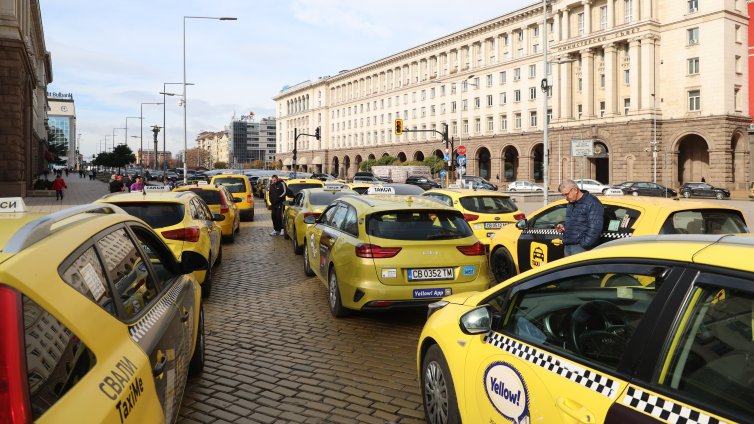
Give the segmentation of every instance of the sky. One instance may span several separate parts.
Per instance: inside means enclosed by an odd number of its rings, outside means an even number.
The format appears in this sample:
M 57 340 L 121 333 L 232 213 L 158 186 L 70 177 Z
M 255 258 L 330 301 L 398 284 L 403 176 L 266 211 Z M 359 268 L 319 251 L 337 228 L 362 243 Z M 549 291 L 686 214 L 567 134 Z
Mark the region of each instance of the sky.
M 48 87 L 49 92 L 73 93 L 81 153 L 87 158 L 106 148 L 111 149 L 114 131 L 116 144 L 124 143 L 128 125 L 128 144 L 135 153 L 141 145 L 139 119 L 125 119 L 143 114 L 143 147 L 148 150 L 152 144 L 152 125 L 163 126 L 163 106 L 146 104 L 163 102 L 163 83 L 179 83 L 165 86 L 168 92 L 180 95 L 165 98 L 166 149 L 174 154 L 184 150 L 183 127 L 183 110 L 179 105 L 183 72 L 183 16 L 236 17 L 238 21 L 222 21 L 207 19 L 186 19 L 186 81 L 195 85 L 187 87 L 187 118 L 188 148 L 194 148 L 196 135 L 203 131 L 223 131 L 234 116 L 253 114 L 259 119 L 276 115 L 274 98 L 283 87 L 352 69 L 525 7 L 536 2 L 531 0 L 318 0 L 134 0 L 117 2 L 89 0 L 40 0 L 46 49 L 51 53 L 53 81 Z M 162 132 L 158 138 L 162 149 Z

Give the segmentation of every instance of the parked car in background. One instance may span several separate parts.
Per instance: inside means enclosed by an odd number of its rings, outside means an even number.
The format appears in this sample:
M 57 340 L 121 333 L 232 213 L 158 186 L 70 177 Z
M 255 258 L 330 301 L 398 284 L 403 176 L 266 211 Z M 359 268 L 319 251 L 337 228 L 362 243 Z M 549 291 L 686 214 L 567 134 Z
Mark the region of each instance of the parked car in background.
M 498 191 L 498 186 L 494 184 L 479 176 L 464 175 L 456 181 L 459 184 L 463 184 L 463 188 L 480 189 L 491 190 Z
M 514 181 L 509 183 L 507 187 L 507 191 L 516 192 L 544 192 L 543 186 L 534 183 L 530 181 Z
M 324 182 L 335 180 L 335 177 L 330 174 L 324 173 L 312 173 L 311 178 L 316 179 L 318 179 Z
M 220 184 L 226 186 L 233 197 L 241 200 L 235 203 L 239 209 L 241 221 L 254 221 L 254 201 L 253 197 L 252 186 L 249 181 L 248 177 L 242 174 L 219 174 L 212 177 L 210 184 Z
M 590 193 L 594 194 L 601 193 L 603 194 L 612 187 L 603 184 L 596 180 L 592 179 L 575 179 L 574 182 L 578 186 L 580 190 L 584 190 Z
M 411 176 L 407 177 L 405 183 L 415 185 L 420 187 L 425 190 L 429 190 L 433 188 L 440 188 L 440 184 L 424 176 L 418 176 L 414 175 L 416 176 Z
M 690 183 L 685 183 L 679 188 L 680 195 L 686 198 L 693 197 L 714 197 L 718 199 L 730 198 L 730 191 L 722 188 L 717 188 L 704 182 L 688 182 Z
M 614 187 L 622 190 L 626 195 L 641 196 L 668 197 L 676 197 L 678 193 L 674 190 L 652 182 L 625 182 Z
M 383 181 L 374 176 L 358 175 L 354 176 L 354 177 L 352 181 L 355 183 L 371 183 L 376 184 L 383 183 Z

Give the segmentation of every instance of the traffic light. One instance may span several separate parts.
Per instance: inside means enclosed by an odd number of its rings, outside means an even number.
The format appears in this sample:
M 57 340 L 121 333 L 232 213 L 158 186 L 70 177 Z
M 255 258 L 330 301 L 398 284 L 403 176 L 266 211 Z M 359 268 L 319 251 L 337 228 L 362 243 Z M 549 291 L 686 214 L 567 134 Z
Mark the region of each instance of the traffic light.
M 403 131 L 403 120 L 401 119 L 395 119 L 395 135 L 401 135 Z
M 314 136 L 316 140 L 320 140 L 321 135 L 320 134 L 320 127 L 318 127 L 315 129 Z

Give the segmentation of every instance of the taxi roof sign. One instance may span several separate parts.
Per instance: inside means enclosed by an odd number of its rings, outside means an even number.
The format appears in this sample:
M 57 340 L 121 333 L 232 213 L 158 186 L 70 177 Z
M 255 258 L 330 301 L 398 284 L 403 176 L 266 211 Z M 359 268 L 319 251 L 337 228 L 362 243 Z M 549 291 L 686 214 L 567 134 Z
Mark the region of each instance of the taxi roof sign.
M 325 184 L 323 187 L 324 190 L 329 191 L 339 191 L 343 189 L 343 184 Z
M 166 185 L 160 186 L 146 185 L 142 188 L 144 192 L 155 191 L 171 191 L 170 186 Z
M 197 181 L 197 183 L 198 186 L 209 185 L 208 181 L 201 180 Z
M 6 198 L 0 198 L 0 213 L 10 213 L 27 212 L 26 205 L 21 197 L 8 197 Z
M 369 195 L 379 194 L 390 195 L 394 195 L 396 190 L 392 187 L 378 186 L 373 186 L 368 188 L 367 193 Z

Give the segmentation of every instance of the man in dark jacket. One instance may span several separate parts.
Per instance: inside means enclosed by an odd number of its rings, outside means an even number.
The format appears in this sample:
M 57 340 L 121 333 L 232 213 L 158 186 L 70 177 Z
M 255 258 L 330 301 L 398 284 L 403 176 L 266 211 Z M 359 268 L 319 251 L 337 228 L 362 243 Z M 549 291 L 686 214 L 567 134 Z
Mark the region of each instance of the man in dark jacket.
M 269 198 L 272 210 L 272 218 L 274 230 L 269 234 L 273 236 L 280 235 L 284 235 L 283 222 L 283 214 L 284 206 L 283 202 L 286 200 L 287 190 L 286 184 L 275 175 L 273 175 L 268 188 L 269 194 Z
M 586 191 L 581 191 L 572 179 L 562 181 L 558 188 L 562 196 L 567 200 L 565 225 L 559 223 L 556 227 L 557 231 L 564 234 L 563 239 L 565 246 L 565 256 L 571 255 L 589 250 L 596 246 L 599 242 L 604 220 L 604 207 L 598 198 Z
M 110 193 L 115 193 L 123 191 L 123 187 L 124 187 L 122 180 L 123 179 L 118 179 L 118 175 L 113 175 L 111 180 L 109 184 L 109 189 Z

